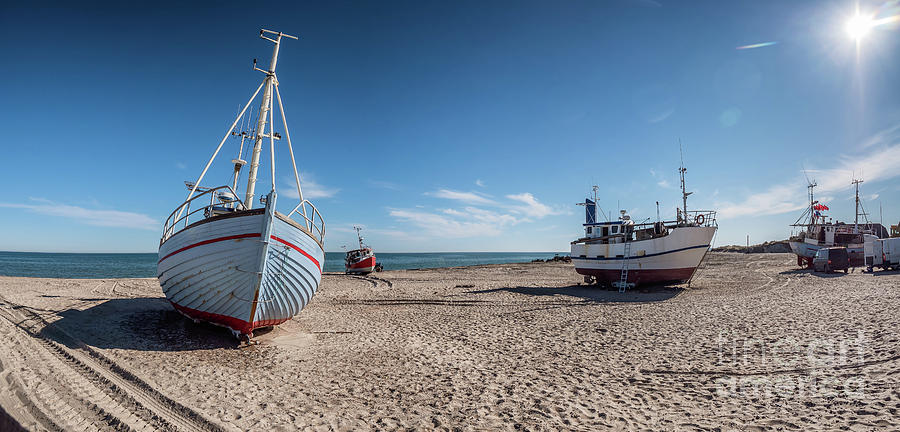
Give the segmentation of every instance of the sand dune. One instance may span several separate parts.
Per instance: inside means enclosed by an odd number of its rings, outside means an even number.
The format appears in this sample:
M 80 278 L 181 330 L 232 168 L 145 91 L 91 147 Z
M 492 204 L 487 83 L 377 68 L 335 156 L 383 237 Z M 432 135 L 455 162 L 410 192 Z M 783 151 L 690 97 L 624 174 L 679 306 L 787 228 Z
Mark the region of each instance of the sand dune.
M 318 295 L 297 318 L 257 337 L 259 345 L 240 348 L 227 331 L 184 319 L 170 308 L 154 279 L 76 280 L 0 278 L 0 407 L 27 429 L 241 430 L 446 428 L 479 429 L 561 429 L 724 430 L 895 429 L 900 427 L 900 313 L 900 273 L 818 275 L 796 269 L 790 254 L 743 255 L 712 253 L 691 287 L 660 288 L 620 293 L 581 286 L 570 264 L 542 263 L 383 272 L 373 278 L 328 274 Z

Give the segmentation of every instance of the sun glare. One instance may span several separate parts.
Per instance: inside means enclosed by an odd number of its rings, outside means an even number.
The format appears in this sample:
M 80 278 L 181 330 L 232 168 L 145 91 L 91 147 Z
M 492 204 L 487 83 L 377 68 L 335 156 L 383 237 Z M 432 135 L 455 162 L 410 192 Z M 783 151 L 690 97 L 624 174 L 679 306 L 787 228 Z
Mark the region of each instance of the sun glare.
M 848 21 L 846 28 L 846 30 L 849 36 L 858 41 L 866 36 L 872 29 L 875 25 L 875 21 L 870 17 L 865 15 L 857 14 Z

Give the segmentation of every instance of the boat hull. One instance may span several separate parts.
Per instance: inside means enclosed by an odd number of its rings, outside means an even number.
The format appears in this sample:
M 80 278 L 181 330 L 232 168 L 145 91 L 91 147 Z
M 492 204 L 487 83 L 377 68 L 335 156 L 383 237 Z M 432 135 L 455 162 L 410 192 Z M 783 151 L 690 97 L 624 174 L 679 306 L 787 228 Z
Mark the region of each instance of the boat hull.
M 669 234 L 663 237 L 631 242 L 631 254 L 628 258 L 628 267 L 627 282 L 636 286 L 643 285 L 674 284 L 686 282 L 690 280 L 709 248 L 717 227 L 674 227 Z M 624 243 L 602 244 L 572 244 L 571 257 L 577 273 L 587 276 L 594 276 L 600 284 L 609 284 L 620 281 L 624 264 Z
M 789 244 L 793 253 L 799 257 L 810 260 L 814 258 L 819 249 L 830 247 L 846 247 L 849 256 L 851 260 L 851 265 L 857 266 L 864 262 L 864 244 L 836 244 L 828 245 L 817 242 L 807 241 L 791 240 Z
M 346 267 L 346 273 L 352 273 L 365 274 L 373 272 L 375 268 L 376 264 L 376 256 L 371 256 L 363 259 Z
M 319 287 L 324 253 L 322 247 L 304 228 L 269 207 L 206 219 L 191 225 L 166 240 L 159 248 L 158 279 L 166 297 L 179 312 L 195 320 L 205 321 L 226 327 L 239 334 L 251 335 L 254 329 L 276 325 L 292 318 L 306 306 Z

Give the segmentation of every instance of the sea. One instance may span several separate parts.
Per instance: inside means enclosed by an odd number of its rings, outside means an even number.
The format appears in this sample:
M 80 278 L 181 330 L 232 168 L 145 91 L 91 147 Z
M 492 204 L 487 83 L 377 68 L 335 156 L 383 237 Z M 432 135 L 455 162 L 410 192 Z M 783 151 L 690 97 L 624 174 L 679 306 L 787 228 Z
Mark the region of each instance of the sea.
M 157 253 L 43 253 L 21 252 L 0 252 L 0 275 L 7 276 L 54 278 L 145 278 L 156 277 L 157 262 L 158 258 Z M 377 261 L 387 270 L 451 267 L 490 264 L 515 263 L 530 262 L 537 259 L 547 259 L 559 255 L 569 255 L 565 253 L 542 252 L 456 252 L 452 253 L 377 253 Z M 324 272 L 344 272 L 344 252 L 326 252 Z

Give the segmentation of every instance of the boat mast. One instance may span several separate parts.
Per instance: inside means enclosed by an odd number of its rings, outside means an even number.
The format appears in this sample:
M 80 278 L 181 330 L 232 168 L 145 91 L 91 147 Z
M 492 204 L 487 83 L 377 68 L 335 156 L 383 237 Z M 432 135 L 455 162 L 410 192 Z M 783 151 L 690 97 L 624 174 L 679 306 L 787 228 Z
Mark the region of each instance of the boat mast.
M 268 137 L 265 133 L 265 128 L 270 112 L 273 100 L 272 99 L 273 87 L 275 83 L 275 73 L 281 38 L 286 37 L 294 39 L 299 38 L 279 32 L 275 32 L 264 29 L 260 31 L 260 38 L 265 39 L 274 43 L 273 52 L 268 70 L 264 70 L 256 67 L 256 60 L 254 60 L 254 70 L 266 73 L 266 78 L 264 84 L 264 91 L 260 106 L 257 124 L 254 137 L 255 141 L 251 158 L 248 182 L 244 204 L 247 209 L 252 208 L 260 156 L 264 138 Z M 275 39 L 270 38 L 265 36 L 265 33 L 275 34 Z M 274 190 L 275 186 L 273 183 L 272 187 Z M 275 137 L 269 137 L 271 140 Z
M 354 226 L 354 228 L 357 232 L 358 239 L 359 245 L 359 249 L 363 249 L 364 247 L 362 242 L 363 240 L 360 233 L 361 229 L 359 226 Z
M 237 134 L 232 133 L 232 135 L 240 136 L 241 140 L 237 158 L 231 161 L 234 165 L 234 169 L 232 185 L 232 189 L 237 193 L 237 184 L 242 166 L 246 164 L 246 161 L 242 159 L 242 155 L 245 139 L 250 136 L 249 131 L 246 130 L 243 120 L 241 123 L 241 132 Z M 247 119 L 252 118 L 252 109 Z
M 851 183 L 855 186 L 855 216 L 854 227 L 856 232 L 859 230 L 858 225 L 858 217 L 860 214 L 859 210 L 860 206 L 859 191 L 859 184 L 865 181 L 862 180 L 853 179 Z
M 810 220 L 809 229 L 812 229 L 812 226 L 815 224 L 816 220 L 814 207 L 815 203 L 814 198 L 814 188 L 818 184 L 814 181 L 808 183 L 808 193 L 810 205 L 809 209 L 810 215 Z
M 688 220 L 687 209 L 687 197 L 693 192 L 686 192 L 685 175 L 686 169 L 683 163 L 683 150 L 680 138 L 679 141 L 679 147 L 681 158 L 681 164 L 679 169 L 681 185 L 683 202 L 683 217 L 685 222 L 689 221 Z

